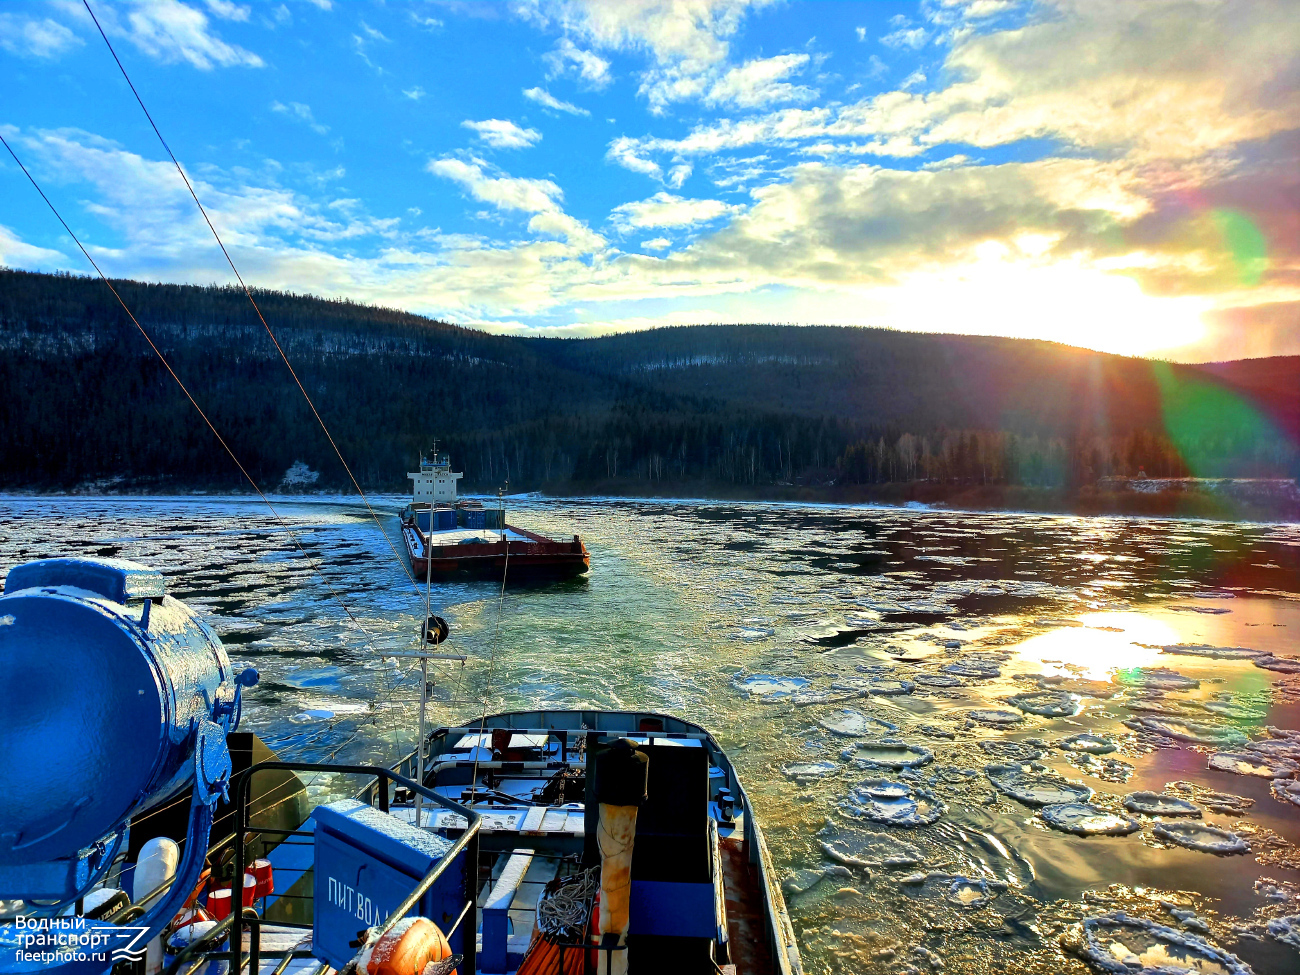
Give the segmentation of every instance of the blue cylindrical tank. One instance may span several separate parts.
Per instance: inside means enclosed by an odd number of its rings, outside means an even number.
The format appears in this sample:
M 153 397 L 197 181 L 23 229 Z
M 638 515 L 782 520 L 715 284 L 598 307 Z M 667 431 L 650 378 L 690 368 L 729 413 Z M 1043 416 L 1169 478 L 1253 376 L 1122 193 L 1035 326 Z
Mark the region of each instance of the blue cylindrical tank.
M 232 667 L 217 635 L 186 606 L 165 594 L 162 574 L 143 565 L 111 559 L 49 559 L 12 568 L 0 600 L 0 865 L 29 864 L 70 856 L 117 829 L 130 816 L 174 794 L 189 783 L 195 724 L 212 716 L 215 702 L 233 697 Z

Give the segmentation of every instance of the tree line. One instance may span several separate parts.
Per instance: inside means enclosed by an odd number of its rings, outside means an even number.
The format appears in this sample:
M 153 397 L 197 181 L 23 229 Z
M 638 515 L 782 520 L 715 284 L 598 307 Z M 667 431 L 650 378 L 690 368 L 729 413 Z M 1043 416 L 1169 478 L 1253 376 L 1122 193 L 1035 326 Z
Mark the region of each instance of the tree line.
M 389 309 L 276 292 L 256 292 L 263 311 L 357 479 L 368 489 L 404 491 L 411 464 L 438 439 L 471 490 L 577 490 L 615 485 L 648 487 L 873 484 L 919 481 L 1076 487 L 1110 475 L 1296 476 L 1298 471 L 1287 403 L 1226 422 L 1230 409 L 1202 408 L 1195 423 L 1171 422 L 1169 403 L 1195 403 L 1199 382 L 1228 390 L 1233 377 L 1174 367 L 1153 374 L 1150 364 L 1042 343 L 850 329 L 707 325 L 585 340 L 528 339 L 493 335 Z M 101 281 L 0 269 L 0 463 L 0 487 L 60 490 L 117 478 L 131 488 L 240 488 L 243 477 Z M 118 281 L 119 291 L 256 483 L 272 490 L 297 460 L 320 472 L 317 488 L 345 489 L 348 477 L 241 290 Z

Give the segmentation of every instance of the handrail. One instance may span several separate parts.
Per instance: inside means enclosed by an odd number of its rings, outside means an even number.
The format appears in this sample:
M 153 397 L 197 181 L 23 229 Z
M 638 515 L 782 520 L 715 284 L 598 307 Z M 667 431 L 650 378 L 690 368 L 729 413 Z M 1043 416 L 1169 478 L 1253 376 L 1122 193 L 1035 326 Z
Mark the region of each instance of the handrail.
M 473 844 L 475 855 L 482 818 L 479 813 L 444 797 L 425 786 L 382 766 L 273 761 L 264 761 L 241 771 L 232 777 L 231 790 L 235 821 L 235 828 L 231 838 L 234 842 L 234 872 L 231 883 L 232 904 L 240 902 L 243 876 L 245 834 L 264 832 L 248 825 L 248 793 L 253 776 L 260 771 L 324 772 L 373 776 L 377 778 L 375 793 L 381 811 L 388 812 L 388 784 L 400 785 L 466 818 L 466 828 L 448 851 L 399 906 L 395 908 L 378 931 L 376 937 L 385 935 L 412 910 L 462 852 Z M 242 969 L 243 911 L 231 911 L 230 971 L 236 973 Z M 472 904 L 476 896 L 477 855 L 472 869 L 466 871 L 467 900 Z M 251 953 L 255 958 L 259 950 L 259 922 L 253 922 Z M 466 951 L 472 962 L 473 950 Z

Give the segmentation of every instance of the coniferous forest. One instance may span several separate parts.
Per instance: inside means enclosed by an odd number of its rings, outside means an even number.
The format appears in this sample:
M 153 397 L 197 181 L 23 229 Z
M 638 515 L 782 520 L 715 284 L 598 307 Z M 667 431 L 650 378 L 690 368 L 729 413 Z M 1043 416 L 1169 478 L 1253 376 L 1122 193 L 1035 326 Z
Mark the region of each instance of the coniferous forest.
M 467 490 L 623 491 L 628 493 L 781 496 L 800 489 L 866 492 L 898 485 L 993 486 L 1080 490 L 1114 476 L 1295 477 L 1300 471 L 1300 357 L 1182 366 L 1090 352 L 1045 342 L 854 328 L 747 325 L 673 327 L 592 339 L 549 339 L 497 336 L 386 308 L 258 290 L 263 312 L 359 481 L 366 489 L 404 491 L 412 463 L 436 439 L 450 454 Z M 70 490 L 91 484 L 137 490 L 241 489 L 243 477 L 104 284 L 95 278 L 0 271 L 0 489 Z M 347 476 L 242 290 L 115 281 L 123 298 L 252 477 L 265 489 L 277 489 L 295 461 L 320 473 L 316 488 L 345 489 Z

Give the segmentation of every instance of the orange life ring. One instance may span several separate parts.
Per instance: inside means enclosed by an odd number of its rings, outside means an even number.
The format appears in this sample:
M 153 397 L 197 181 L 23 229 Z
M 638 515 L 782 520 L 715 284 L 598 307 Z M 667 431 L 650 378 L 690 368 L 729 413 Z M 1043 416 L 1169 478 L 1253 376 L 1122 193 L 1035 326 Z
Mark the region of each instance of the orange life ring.
M 448 958 L 452 954 L 450 946 L 442 931 L 432 922 L 424 918 L 413 918 L 409 924 L 400 923 L 391 931 L 382 937 L 372 946 L 366 968 L 368 975 L 421 975 L 427 964 Z M 455 970 L 450 975 L 458 975 Z

